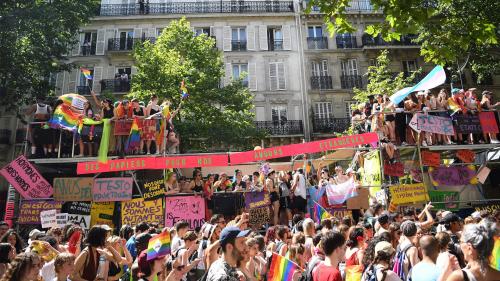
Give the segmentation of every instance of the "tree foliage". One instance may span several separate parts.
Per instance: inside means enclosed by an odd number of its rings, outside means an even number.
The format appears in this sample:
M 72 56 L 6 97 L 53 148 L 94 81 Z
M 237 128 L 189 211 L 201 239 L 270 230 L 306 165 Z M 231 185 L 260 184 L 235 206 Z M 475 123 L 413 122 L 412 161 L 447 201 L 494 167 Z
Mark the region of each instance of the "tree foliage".
M 37 0 L 20 0 L 16 1 L 0 1 L 0 97 L 4 105 L 12 108 L 33 101 L 34 96 L 46 96 L 53 87 L 49 80 L 49 74 L 68 69 L 72 66 L 65 63 L 65 56 L 73 47 L 76 42 L 75 34 L 93 16 L 100 1 L 94 0 L 53 0 L 49 1 Z
M 224 75 L 222 53 L 214 47 L 215 43 L 214 39 L 205 35 L 195 36 L 186 18 L 171 22 L 157 39 L 155 43 L 147 42 L 133 50 L 138 72 L 132 79 L 132 96 L 147 99 L 154 93 L 162 99 L 167 99 L 172 102 L 174 109 L 182 102 L 182 107 L 179 118 L 174 121 L 176 129 L 182 138 L 181 144 L 188 144 L 190 150 L 203 151 L 213 150 L 214 147 L 222 147 L 226 152 L 228 147 L 236 145 L 233 149 L 249 148 L 254 139 L 263 136 L 255 127 L 253 120 L 253 99 L 247 88 L 242 85 L 241 80 L 236 80 L 222 89 L 218 86 Z M 180 84 L 184 80 L 189 93 L 189 98 L 181 100 Z
M 472 70 L 477 73 L 480 80 L 486 75 L 500 71 L 500 59 L 498 53 L 499 46 L 498 41 L 498 28 L 500 24 L 500 1 L 468 0 L 409 0 L 401 1 L 367 0 L 375 10 L 382 12 L 384 16 L 383 21 L 367 26 L 365 31 L 372 36 L 382 35 L 385 40 L 400 40 L 400 36 L 406 34 L 419 34 L 417 41 L 422 46 L 421 53 L 426 61 L 442 65 L 453 65 L 469 63 Z M 355 30 L 348 16 L 348 9 L 352 0 L 310 0 L 308 10 L 313 6 L 318 6 L 321 12 L 325 14 L 325 21 L 331 34 L 335 32 L 342 33 L 352 32 Z

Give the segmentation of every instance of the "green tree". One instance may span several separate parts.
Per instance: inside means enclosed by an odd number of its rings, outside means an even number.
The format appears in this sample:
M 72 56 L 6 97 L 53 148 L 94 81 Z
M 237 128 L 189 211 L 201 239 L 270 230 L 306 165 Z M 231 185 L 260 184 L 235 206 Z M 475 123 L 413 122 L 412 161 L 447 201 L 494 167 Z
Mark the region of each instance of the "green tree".
M 420 34 L 416 41 L 422 45 L 421 52 L 426 61 L 442 65 L 452 65 L 455 71 L 457 70 L 456 64 L 465 64 L 478 74 L 479 80 L 500 70 L 500 58 L 498 54 L 498 28 L 500 24 L 500 1 L 468 0 L 408 0 L 402 1 L 368 0 L 375 11 L 381 11 L 384 16 L 381 22 L 367 26 L 365 31 L 372 36 L 382 35 L 385 40 L 400 40 L 400 36 L 406 34 Z M 347 12 L 352 0 L 310 0 L 308 8 L 308 12 L 312 6 L 318 6 L 325 17 L 325 21 L 331 34 L 335 32 L 342 33 L 355 31 Z
M 82 26 L 87 23 L 97 10 L 99 1 L 95 0 L 20 0 L 16 1 L 2 1 L 0 5 L 0 97 L 5 107 L 12 108 L 34 101 L 34 96 L 46 96 L 54 86 L 50 82 L 50 74 L 70 69 L 72 66 L 66 63 L 65 55 L 72 49 L 76 42 L 75 35 Z
M 247 88 L 242 85 L 241 78 L 220 89 L 219 84 L 224 75 L 222 53 L 215 48 L 215 40 L 205 35 L 195 36 L 187 20 L 183 19 L 171 22 L 157 39 L 155 43 L 147 42 L 134 49 L 134 56 L 138 73 L 132 78 L 132 96 L 147 99 L 154 93 L 162 99 L 167 99 L 172 102 L 174 109 L 182 102 L 180 117 L 175 119 L 175 126 L 181 137 L 181 148 L 189 147 L 190 151 L 208 151 L 218 148 L 227 151 L 227 149 L 248 149 L 256 139 L 264 136 L 257 130 L 253 122 L 253 99 Z M 189 98 L 182 100 L 180 90 L 180 84 L 184 80 L 189 93 Z

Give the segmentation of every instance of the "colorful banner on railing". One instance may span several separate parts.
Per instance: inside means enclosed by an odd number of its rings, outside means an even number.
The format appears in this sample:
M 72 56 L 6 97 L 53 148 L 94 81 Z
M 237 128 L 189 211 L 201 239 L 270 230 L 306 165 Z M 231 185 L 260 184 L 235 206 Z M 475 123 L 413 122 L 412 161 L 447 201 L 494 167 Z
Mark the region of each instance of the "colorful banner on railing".
M 82 162 L 77 164 L 77 174 L 86 174 L 134 170 L 157 169 L 186 168 L 220 166 L 228 166 L 228 159 L 227 154 L 213 154 L 211 155 L 189 156 L 161 157 L 149 157 L 133 158 L 110 160 L 106 163 L 92 162 Z
M 428 201 L 429 197 L 425 186 L 422 182 L 417 184 L 399 185 L 394 186 L 390 186 L 389 188 L 391 195 L 391 203 L 398 205 L 412 203 L 416 203 L 421 202 Z
M 359 145 L 370 144 L 375 144 L 379 141 L 377 133 L 367 133 L 363 134 L 346 136 L 304 143 L 287 145 L 243 152 L 234 153 L 230 154 L 230 161 L 231 165 L 244 163 L 264 161 L 265 160 L 290 156 L 308 153 L 323 152 L 345 147 L 355 147 Z
M 448 135 L 454 135 L 454 131 L 453 124 L 451 118 L 424 114 L 416 113 L 417 122 L 417 126 L 418 130 L 428 132 L 439 134 Z
M 462 185 L 477 184 L 478 182 L 476 175 L 476 169 L 472 164 L 467 166 L 440 167 L 436 168 L 430 167 L 429 172 L 432 183 L 435 186 L 451 186 Z
M 165 226 L 170 227 L 174 226 L 176 222 L 183 220 L 189 223 L 190 229 L 194 229 L 202 226 L 205 222 L 205 199 L 200 196 L 176 196 L 172 197 L 165 197 Z
M 429 190 L 428 192 L 430 197 L 430 201 L 431 201 L 434 208 L 439 210 L 440 209 L 445 209 L 450 211 L 454 211 L 458 210 L 459 205 L 457 202 L 445 203 L 446 202 L 455 201 L 459 201 L 460 199 L 460 192 L 456 191 L 445 191 Z M 435 202 L 439 202 L 440 203 L 435 203 Z

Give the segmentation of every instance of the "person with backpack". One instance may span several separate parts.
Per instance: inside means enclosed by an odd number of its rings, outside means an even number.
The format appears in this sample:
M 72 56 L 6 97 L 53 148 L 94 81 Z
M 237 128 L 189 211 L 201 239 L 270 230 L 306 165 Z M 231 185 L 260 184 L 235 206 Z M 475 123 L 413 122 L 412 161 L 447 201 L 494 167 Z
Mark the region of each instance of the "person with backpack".
M 411 280 L 411 278 L 407 278 L 409 273 L 413 266 L 420 262 L 417 246 L 418 245 L 417 226 L 414 221 L 406 221 L 401 224 L 400 230 L 401 228 L 402 234 L 400 240 L 393 263 L 393 271 L 403 280 Z
M 196 266 L 200 260 L 198 258 L 197 247 L 198 249 L 197 238 L 197 234 L 193 231 L 187 231 L 182 238 L 185 244 L 175 251 L 172 251 L 172 259 L 173 261 L 177 260 L 178 267 L 182 268 L 186 267 L 193 262 Z M 200 274 L 194 270 L 183 275 L 181 279 L 182 281 L 193 280 L 197 280 L 204 274 Z
M 394 272 L 390 269 L 391 260 L 395 252 L 394 248 L 392 247 L 391 243 L 385 241 L 381 241 L 376 244 L 375 249 L 375 258 L 373 262 L 368 266 L 362 276 L 361 281 L 402 281 L 402 279 Z
M 340 233 L 336 231 L 328 231 L 321 239 L 321 244 L 323 252 L 325 255 L 325 260 L 317 265 L 313 272 L 313 281 L 342 281 L 342 277 L 338 267 L 338 264 L 344 259 L 346 246 L 345 243 L 346 242 L 344 236 Z
M 291 241 L 292 235 L 289 229 L 285 226 L 280 225 L 278 226 L 277 226 L 275 246 L 275 252 L 279 254 L 280 255 L 285 256 L 288 250 L 288 245 Z

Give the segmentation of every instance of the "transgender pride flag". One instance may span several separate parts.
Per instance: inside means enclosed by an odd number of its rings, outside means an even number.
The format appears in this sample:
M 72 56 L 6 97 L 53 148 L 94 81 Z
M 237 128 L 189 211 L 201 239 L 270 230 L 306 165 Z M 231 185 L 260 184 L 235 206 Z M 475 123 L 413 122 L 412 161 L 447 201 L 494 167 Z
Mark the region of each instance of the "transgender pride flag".
M 328 184 L 325 188 L 328 200 L 330 205 L 343 204 L 347 199 L 358 196 L 354 179 L 351 179 L 341 184 L 337 185 Z
M 433 70 L 426 75 L 419 83 L 412 87 L 408 87 L 398 91 L 390 97 L 390 100 L 396 105 L 402 101 L 410 94 L 413 92 L 423 91 L 432 89 L 441 85 L 446 82 L 446 74 L 442 66 L 436 66 Z

